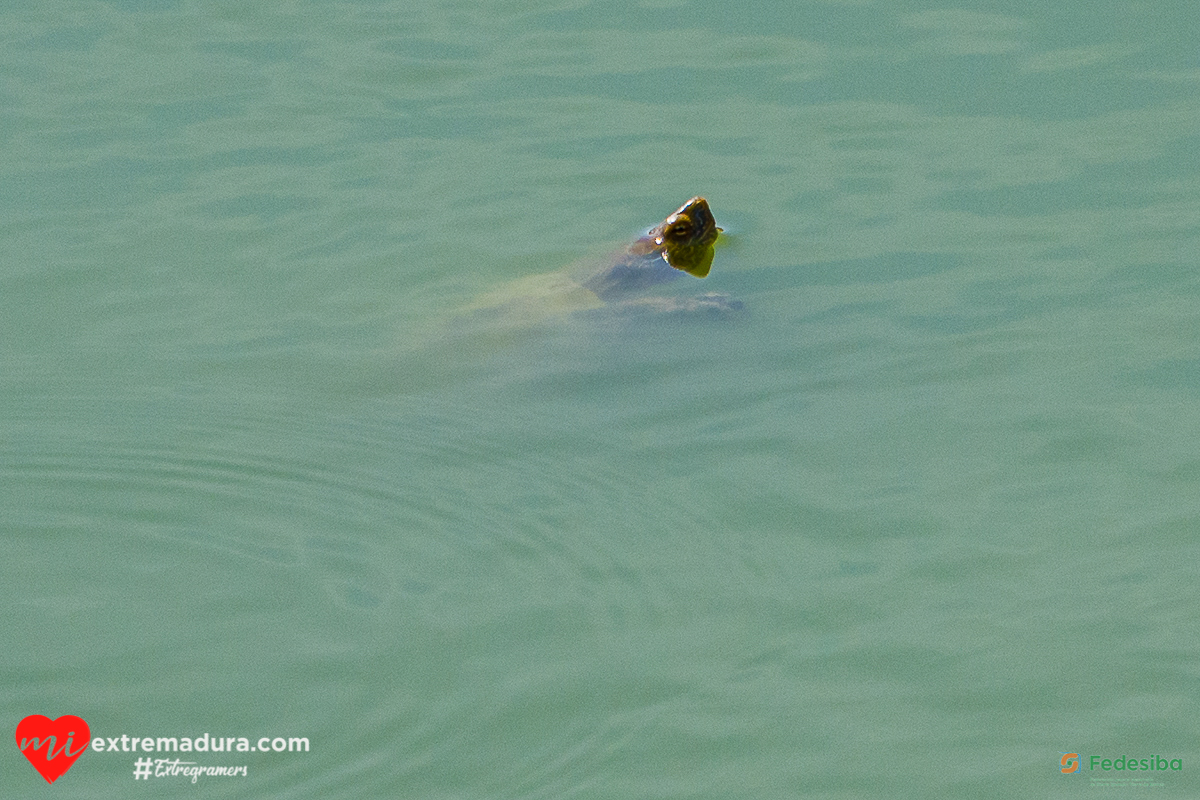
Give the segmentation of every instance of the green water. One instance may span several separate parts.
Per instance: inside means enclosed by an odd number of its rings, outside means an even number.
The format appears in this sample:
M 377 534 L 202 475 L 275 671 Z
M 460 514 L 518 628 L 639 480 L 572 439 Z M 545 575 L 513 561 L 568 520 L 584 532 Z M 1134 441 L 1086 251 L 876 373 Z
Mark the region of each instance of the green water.
M 1077 797 L 1151 792 L 1097 781 L 1154 778 L 1159 795 L 1195 797 L 1200 773 L 1197 648 L 1200 643 L 1200 101 L 1192 3 L 714 3 L 68 2 L 10 3 L 0 19 L 0 560 L 2 726 L 11 731 L 28 714 L 83 716 L 95 737 L 308 737 L 310 753 L 194 754 L 199 765 L 247 765 L 247 777 L 134 778 L 135 752 L 87 752 L 50 790 L 13 745 L 0 765 L 5 797 L 177 797 L 646 798 Z M 726 292 L 747 305 L 738 320 L 677 320 L 594 314 L 464 325 L 455 312 L 478 294 L 618 247 L 698 193 L 730 235 L 707 280 L 672 284 L 667 296 Z M 1182 758 L 1183 770 L 1135 774 L 1088 768 L 1090 755 Z M 1066 752 L 1083 754 L 1079 773 L 1059 772 Z

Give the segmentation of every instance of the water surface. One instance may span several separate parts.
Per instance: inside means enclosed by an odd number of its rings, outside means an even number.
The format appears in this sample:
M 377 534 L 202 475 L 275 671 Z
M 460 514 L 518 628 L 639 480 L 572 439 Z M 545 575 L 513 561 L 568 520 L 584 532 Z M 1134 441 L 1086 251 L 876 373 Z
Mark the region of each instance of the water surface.
M 1184 771 L 1153 776 L 1175 797 L 1196 793 L 1197 536 L 1200 525 L 1200 184 L 1194 10 L 1185 3 L 1040 4 L 595 2 L 211 4 L 53 1 L 0 11 L 0 509 L 6 725 L 32 713 L 81 715 L 97 736 L 308 736 L 309 754 L 247 754 L 248 778 L 151 779 L 156 796 L 355 797 L 1076 797 L 1098 792 L 1087 755 L 1183 758 Z M 528 326 L 459 326 L 454 310 L 514 279 L 571 265 L 629 240 L 694 194 L 705 194 L 730 237 L 707 280 L 674 283 L 666 293 L 729 292 L 750 310 L 735 322 L 563 315 Z M 88 752 L 54 787 L 62 796 L 127 797 L 135 755 Z M 31 797 L 42 779 L 14 752 L 3 781 Z M 1059 757 L 1084 753 L 1081 773 L 1061 775 Z

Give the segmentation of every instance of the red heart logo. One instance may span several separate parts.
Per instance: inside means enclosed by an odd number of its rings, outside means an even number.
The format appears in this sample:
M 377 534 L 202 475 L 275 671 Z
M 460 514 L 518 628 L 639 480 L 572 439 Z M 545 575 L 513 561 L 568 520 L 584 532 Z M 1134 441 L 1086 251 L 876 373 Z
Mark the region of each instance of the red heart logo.
M 69 769 L 75 761 L 87 748 L 90 741 L 90 728 L 82 718 L 72 715 L 64 715 L 54 720 L 42 715 L 30 715 L 21 720 L 14 733 L 17 745 L 34 767 L 51 784 Z M 74 741 L 82 741 L 78 749 L 74 749 Z

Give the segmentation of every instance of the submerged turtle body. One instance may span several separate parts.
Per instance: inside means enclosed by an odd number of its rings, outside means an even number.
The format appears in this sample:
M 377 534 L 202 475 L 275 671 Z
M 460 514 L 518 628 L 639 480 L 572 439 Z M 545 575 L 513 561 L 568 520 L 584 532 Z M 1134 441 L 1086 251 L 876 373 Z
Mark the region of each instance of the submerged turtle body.
M 685 274 L 704 279 L 709 273 L 714 257 L 714 245 L 721 233 L 704 197 L 694 197 L 601 268 L 581 277 L 573 277 L 571 270 L 529 276 L 481 298 L 466 309 L 471 315 L 498 314 L 527 323 L 549 316 L 578 311 L 606 308 L 626 313 L 666 313 L 719 315 L 742 310 L 742 304 L 724 295 L 712 293 L 689 299 L 662 297 L 638 298 L 639 291 L 677 279 Z

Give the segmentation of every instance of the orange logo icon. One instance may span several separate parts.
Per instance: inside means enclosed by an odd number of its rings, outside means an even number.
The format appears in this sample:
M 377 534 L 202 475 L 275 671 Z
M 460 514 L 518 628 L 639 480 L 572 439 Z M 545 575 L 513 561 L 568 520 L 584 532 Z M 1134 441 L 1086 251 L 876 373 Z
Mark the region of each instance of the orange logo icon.
M 1062 766 L 1061 772 L 1064 774 L 1069 774 L 1074 772 L 1079 769 L 1079 753 L 1066 753 L 1062 755 L 1060 762 Z

